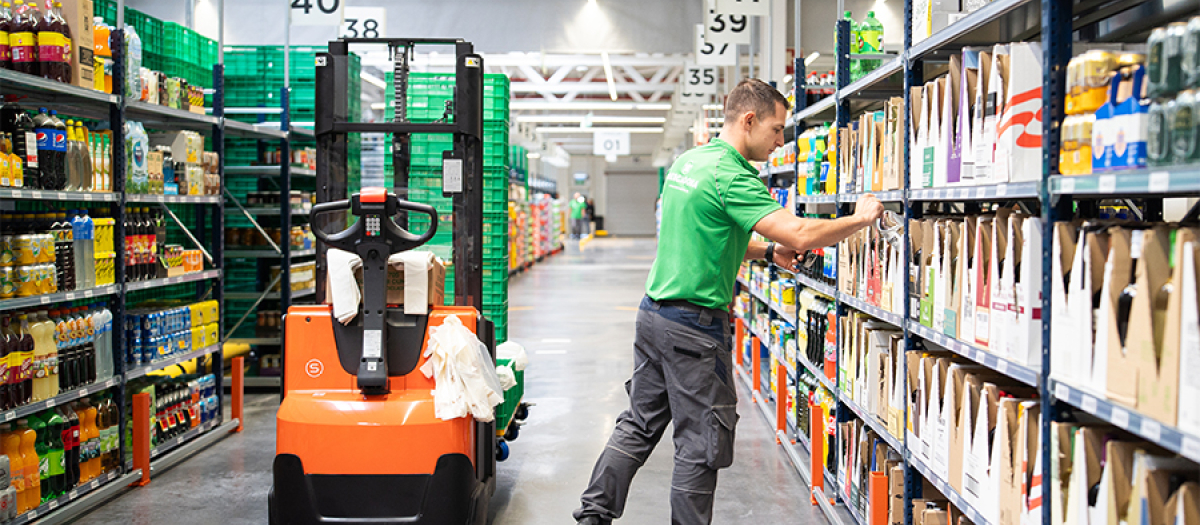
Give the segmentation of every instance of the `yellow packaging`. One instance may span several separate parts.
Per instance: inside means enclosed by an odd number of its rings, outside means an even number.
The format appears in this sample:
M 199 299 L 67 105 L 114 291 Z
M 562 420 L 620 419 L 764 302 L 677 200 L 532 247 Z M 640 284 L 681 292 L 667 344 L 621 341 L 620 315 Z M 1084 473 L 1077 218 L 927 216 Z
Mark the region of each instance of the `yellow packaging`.
M 1093 112 L 1100 108 L 1107 100 L 1110 80 L 1117 65 L 1117 55 L 1104 50 L 1093 50 L 1075 57 L 1068 63 L 1067 78 L 1067 90 L 1065 114 L 1074 115 Z
M 208 324 L 204 325 L 205 336 L 210 345 L 219 343 L 219 323 L 213 322 Z
M 95 281 L 97 286 L 102 286 L 115 284 L 115 252 L 102 252 L 94 255 L 95 269 Z

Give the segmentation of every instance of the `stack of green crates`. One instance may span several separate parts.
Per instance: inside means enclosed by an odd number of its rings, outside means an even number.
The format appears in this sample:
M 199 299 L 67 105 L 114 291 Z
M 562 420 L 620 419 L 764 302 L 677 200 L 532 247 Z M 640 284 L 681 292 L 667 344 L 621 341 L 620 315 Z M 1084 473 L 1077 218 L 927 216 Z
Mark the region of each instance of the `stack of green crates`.
M 508 128 L 510 89 L 508 77 L 500 74 L 485 74 L 484 79 L 484 174 L 483 274 L 484 286 L 483 314 L 495 324 L 497 343 L 507 341 L 508 275 L 508 183 L 510 164 L 510 153 Z M 452 149 L 452 136 L 443 134 L 414 134 L 411 138 L 411 151 L 408 199 L 433 205 L 439 213 L 438 232 L 428 245 L 453 248 L 453 219 L 452 200 L 442 195 L 442 166 L 443 152 Z M 427 123 L 445 119 L 452 122 L 454 114 L 446 112 L 446 103 L 454 98 L 455 76 L 449 73 L 415 73 L 410 73 L 406 98 L 406 117 L 410 122 Z M 394 120 L 396 104 L 392 87 L 393 78 L 390 72 L 385 77 L 389 87 L 386 93 L 385 120 Z M 429 220 L 413 216 L 410 225 L 415 232 L 427 231 Z M 446 284 L 447 302 L 453 301 L 453 282 L 450 278 Z M 385 155 L 385 175 L 393 172 L 391 155 Z
M 143 67 L 161 72 L 170 77 L 179 77 L 194 85 L 210 88 L 213 84 L 213 67 L 217 61 L 217 42 L 177 23 L 163 21 L 126 6 L 124 13 L 125 23 L 134 29 L 142 41 L 143 55 Z M 117 8 L 115 0 L 97 0 L 94 4 L 94 16 L 102 18 L 108 24 L 115 25 Z
M 284 77 L 284 46 L 228 46 L 225 51 L 226 107 L 252 107 L 279 108 Z M 315 119 L 315 90 L 316 54 L 328 51 L 324 46 L 291 46 L 288 66 L 290 94 L 290 121 L 294 123 L 312 123 Z M 352 120 L 361 120 L 361 85 L 357 82 L 350 82 L 348 93 L 348 111 Z M 249 122 L 278 122 L 281 117 L 277 114 L 258 115 L 230 115 Z M 349 78 L 357 79 L 361 71 L 361 58 L 351 52 L 348 68 Z

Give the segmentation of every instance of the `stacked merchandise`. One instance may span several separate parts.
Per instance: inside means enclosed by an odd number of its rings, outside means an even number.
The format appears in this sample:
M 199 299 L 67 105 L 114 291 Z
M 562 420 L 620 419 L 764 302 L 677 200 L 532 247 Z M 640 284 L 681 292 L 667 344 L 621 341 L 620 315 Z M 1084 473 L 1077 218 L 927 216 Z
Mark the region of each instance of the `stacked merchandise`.
M 885 241 L 875 228 L 865 228 L 854 233 L 838 244 L 834 256 L 838 266 L 836 274 L 838 289 L 841 294 L 894 313 L 902 313 L 904 309 L 904 293 L 901 285 L 905 260 L 900 248 Z M 929 252 L 920 252 L 913 255 L 914 259 Z M 912 250 L 920 250 L 915 245 Z
M 16 97 L 10 96 L 0 110 L 0 188 L 108 193 L 113 191 L 112 162 L 112 131 L 91 130 L 82 120 L 59 118 L 57 111 L 39 107 L 37 113 L 27 110 L 16 102 Z
M 125 282 L 137 282 L 178 276 L 204 271 L 203 252 L 197 249 L 186 249 L 180 244 L 169 243 L 168 226 L 163 211 L 144 207 L 139 208 L 127 207 L 125 215 L 124 229 L 125 237 L 124 249 L 125 257 Z M 106 241 L 107 245 L 96 244 L 95 250 L 99 253 L 108 253 L 112 235 L 110 231 L 100 233 L 94 242 Z
M 76 306 L 59 305 L 52 309 L 17 311 L 0 317 L 0 344 L 3 348 L 0 372 L 0 408 L 6 410 L 51 399 L 63 392 L 110 379 L 114 373 L 112 338 L 112 314 L 103 303 Z
M 52 211 L 38 210 L 20 210 L 16 213 L 4 213 L 0 218 L 0 282 L 0 299 L 25 297 L 87 289 L 114 284 L 116 275 L 113 231 L 116 220 L 101 216 L 110 215 L 109 209 L 93 210 L 77 209 Z M 136 264 L 135 260 L 126 260 L 127 264 Z
M 802 195 L 835 194 L 837 186 L 836 137 L 830 137 L 830 126 L 825 125 L 808 128 L 798 136 L 796 152 L 793 156 L 798 163 L 797 192 Z
M 532 234 L 530 207 L 529 203 L 524 200 L 509 202 L 509 229 L 510 233 L 509 240 L 510 244 L 509 267 L 510 272 L 525 269 L 526 249 L 532 242 L 529 238 Z
M 1040 114 L 1042 107 L 1042 84 L 1036 75 L 1016 75 L 1016 71 L 1040 71 L 1042 67 L 1042 47 L 1035 41 L 976 48 L 969 47 L 950 56 L 949 71 L 944 75 L 912 89 L 911 98 L 919 107 L 913 110 L 915 124 L 908 139 L 912 188 L 983 185 L 1042 180 L 1041 118 L 1025 118 Z M 897 98 L 898 110 L 902 112 L 903 102 Z M 888 118 L 891 121 L 892 105 L 889 101 Z
M 0 460 L 9 486 L 0 491 L 0 513 L 5 521 L 33 510 L 66 494 L 84 483 L 119 472 L 119 410 L 110 393 L 99 393 L 87 398 L 44 410 L 0 426 Z
M 124 12 L 126 32 L 131 28 L 138 36 L 139 52 L 138 65 L 157 73 L 154 77 L 163 86 L 171 77 L 196 87 L 211 87 L 213 82 L 213 66 L 217 63 L 218 48 L 216 41 L 205 37 L 193 30 L 175 22 L 165 22 L 126 6 Z M 97 44 L 101 42 L 101 35 L 106 44 L 109 31 L 116 25 L 117 7 L 115 0 L 94 0 L 93 6 L 96 23 Z M 111 51 L 104 45 L 98 58 L 111 61 Z M 107 68 L 109 77 L 108 82 L 111 86 L 111 68 Z M 96 74 L 97 81 L 102 75 Z M 138 78 L 146 78 L 144 73 Z
M 867 112 L 850 122 L 846 127 L 838 128 L 834 145 L 831 140 L 829 159 L 837 159 L 832 170 L 837 175 L 824 187 L 834 188 L 843 193 L 901 190 L 904 153 L 901 126 L 903 122 L 903 98 L 894 97 L 886 101 L 884 110 Z
M 562 246 L 563 240 L 561 229 L 561 207 L 559 203 L 546 195 L 538 195 L 534 200 L 531 207 L 533 219 L 533 255 L 535 259 L 539 260 L 554 253 Z
M 206 301 L 183 306 L 143 305 L 127 313 L 125 324 L 125 364 L 130 367 L 152 365 L 156 362 L 211 346 L 219 343 L 219 307 L 217 301 Z
M 215 421 L 220 416 L 216 388 L 216 378 L 212 374 L 202 375 L 191 374 L 172 377 L 160 374 L 134 380 L 127 388 L 127 406 L 132 406 L 132 396 L 146 392 L 150 397 L 151 449 L 162 446 L 192 430 Z M 125 451 L 127 456 L 132 453 L 132 425 L 127 425 L 125 435 Z M 131 411 L 125 415 L 131 420 Z
M 833 95 L 836 90 L 836 76 L 834 71 L 829 71 L 825 73 L 810 72 L 807 77 L 805 88 L 805 92 L 806 106 L 811 106 L 819 102 L 820 100 Z M 792 107 L 795 107 L 794 101 L 788 100 L 792 103 Z M 790 99 L 793 94 L 789 94 Z
M 850 64 L 851 82 L 856 81 L 870 73 L 881 65 L 883 61 L 876 58 L 861 58 L 854 55 L 878 55 L 884 53 L 883 42 L 884 28 L 882 24 L 874 15 L 873 11 L 868 12 L 866 17 L 861 23 L 856 23 L 852 20 L 851 11 L 846 10 L 843 18 L 849 22 L 851 34 L 850 43 Z
M 508 215 L 509 179 L 509 79 L 503 74 L 484 74 L 484 127 L 483 154 L 484 158 L 483 261 L 484 293 L 483 314 L 495 323 L 497 343 L 507 340 L 507 322 L 509 253 L 509 219 Z M 453 249 L 453 200 L 443 195 L 442 166 L 443 153 L 453 148 L 453 136 L 444 134 L 412 134 L 408 199 L 432 205 L 439 213 L 438 232 L 428 244 L 431 250 L 446 260 L 451 260 Z M 409 73 L 405 105 L 405 118 L 411 122 L 428 123 L 443 119 L 453 120 L 453 113 L 449 111 L 455 93 L 455 78 L 452 73 Z M 385 119 L 391 121 L 397 118 L 392 74 L 388 73 L 387 80 Z M 414 216 L 409 223 L 414 231 L 423 231 L 430 226 L 427 218 Z M 446 294 L 448 304 L 453 302 L 453 279 L 447 279 Z M 385 173 L 393 173 L 392 157 L 385 157 Z
M 956 2 L 940 2 L 928 0 L 913 0 L 911 14 L 912 44 L 916 44 L 930 37 L 966 15 L 975 11 L 989 4 L 991 0 L 963 0 Z
M 136 194 L 175 195 L 219 195 L 221 184 L 219 172 L 220 158 L 215 152 L 205 150 L 205 138 L 195 131 L 182 131 L 147 134 L 143 124 L 128 120 L 125 125 L 126 141 L 126 168 L 125 185 L 127 193 Z

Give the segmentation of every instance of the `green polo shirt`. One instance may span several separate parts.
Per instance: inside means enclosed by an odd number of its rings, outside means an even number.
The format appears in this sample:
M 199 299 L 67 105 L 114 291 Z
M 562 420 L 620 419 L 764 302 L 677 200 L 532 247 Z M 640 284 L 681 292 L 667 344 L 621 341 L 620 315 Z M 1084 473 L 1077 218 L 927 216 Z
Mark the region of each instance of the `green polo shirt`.
M 572 219 L 579 219 L 583 218 L 583 212 L 586 207 L 586 203 L 583 201 L 578 199 L 574 199 L 569 203 L 570 214 Z
M 729 144 L 715 138 L 709 144 L 687 151 L 673 164 L 665 179 L 662 192 L 662 217 L 656 257 L 647 281 L 647 295 L 656 301 L 685 300 L 704 307 L 725 310 L 731 302 L 737 271 L 744 258 L 753 228 L 762 218 L 782 208 L 772 197 L 753 166 Z

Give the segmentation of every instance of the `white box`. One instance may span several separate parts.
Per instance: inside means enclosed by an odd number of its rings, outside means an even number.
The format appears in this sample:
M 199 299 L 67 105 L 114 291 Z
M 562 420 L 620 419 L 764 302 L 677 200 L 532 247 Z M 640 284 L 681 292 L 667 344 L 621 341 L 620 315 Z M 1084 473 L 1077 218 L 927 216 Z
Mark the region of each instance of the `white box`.
M 1006 99 L 998 130 L 995 158 L 995 172 L 997 181 L 1040 181 L 1042 177 L 1042 142 L 1043 124 L 1040 119 L 1043 107 L 1042 98 L 1042 79 L 1032 72 L 1042 71 L 1042 48 L 1036 41 L 1009 44 L 1005 95 Z

